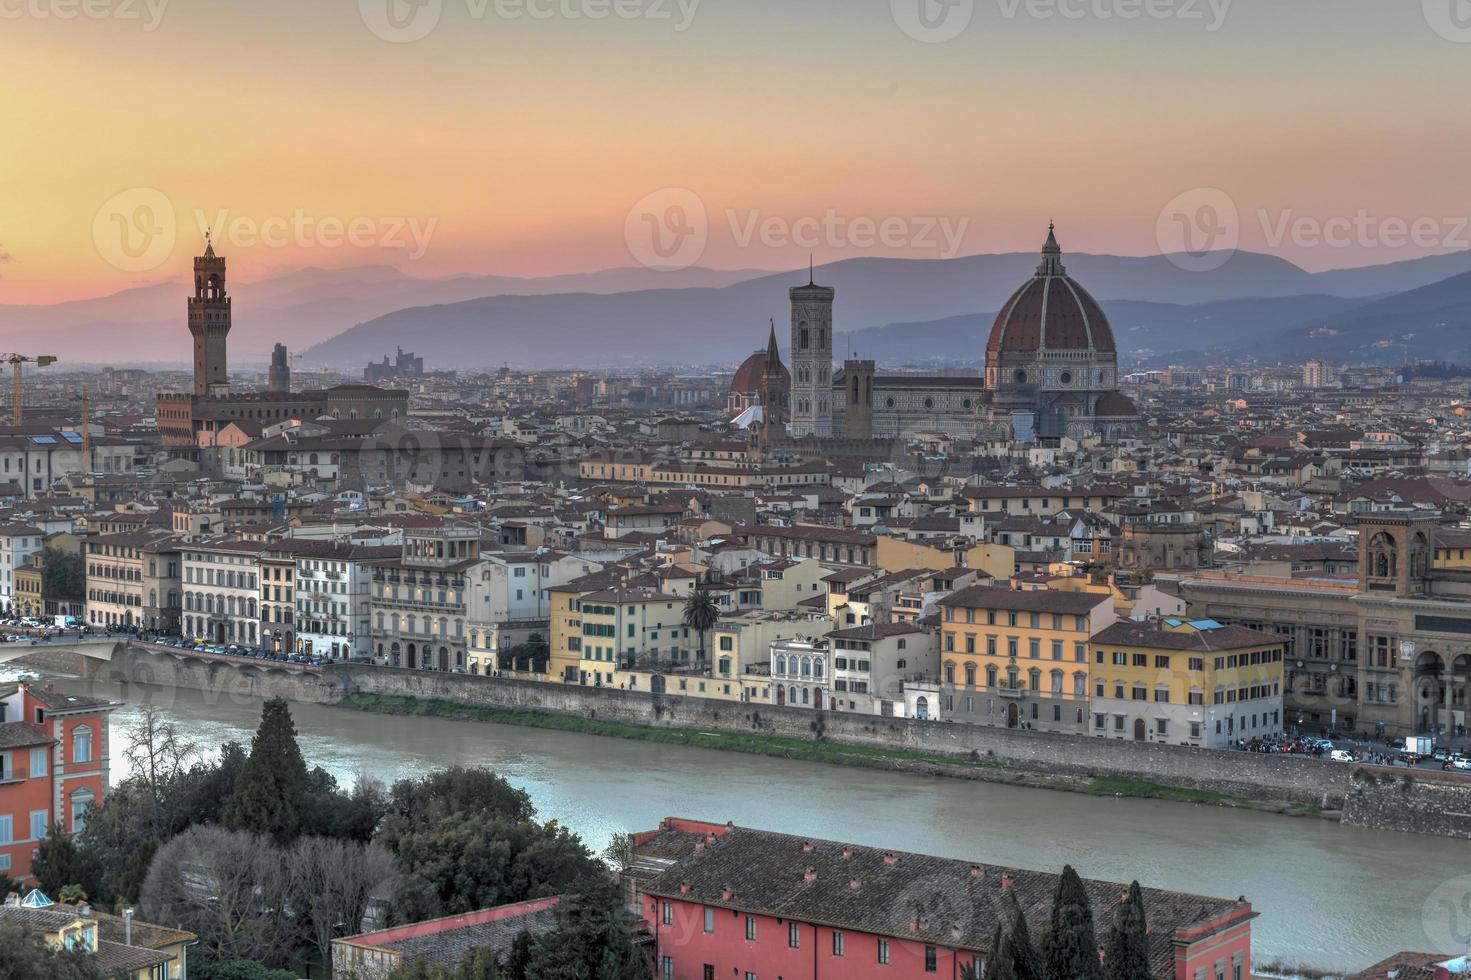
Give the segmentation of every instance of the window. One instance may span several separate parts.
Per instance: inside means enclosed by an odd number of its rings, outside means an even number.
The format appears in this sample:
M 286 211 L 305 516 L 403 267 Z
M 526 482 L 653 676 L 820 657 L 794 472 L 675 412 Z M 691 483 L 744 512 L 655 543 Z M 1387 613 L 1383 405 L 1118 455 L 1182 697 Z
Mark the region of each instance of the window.
M 47 835 L 49 814 L 45 809 L 30 813 L 30 836 L 32 840 L 39 841 L 44 839 Z
M 832 956 L 841 958 L 844 954 L 844 933 L 841 931 L 834 931 L 832 939 Z
M 668 956 L 661 956 L 661 973 L 666 978 L 672 978 L 674 973 L 674 967 L 672 957 Z
M 90 763 L 92 759 L 92 733 L 90 727 L 80 726 L 73 731 L 73 764 L 80 764 Z
M 877 943 L 877 963 L 887 965 L 890 961 L 889 941 L 886 939 L 879 939 Z
M 14 842 L 13 833 L 13 817 L 9 815 L 4 815 L 0 817 L 0 845 L 7 845 Z
M 745 922 L 745 939 L 753 942 L 756 938 L 756 919 L 752 916 L 747 916 Z
M 789 947 L 795 949 L 800 947 L 800 925 L 795 922 L 789 922 L 789 934 L 788 939 Z
M 713 933 L 715 930 L 715 918 L 714 909 L 710 908 L 704 908 L 703 927 L 705 933 Z
M 672 925 L 672 905 L 668 902 L 662 903 L 662 911 L 661 920 L 664 925 Z
M 30 768 L 29 775 L 33 778 L 46 776 L 48 769 L 48 750 L 44 748 L 38 748 L 30 750 Z
M 925 951 L 925 973 L 935 973 L 937 970 L 937 952 L 935 947 L 931 946 L 926 946 Z

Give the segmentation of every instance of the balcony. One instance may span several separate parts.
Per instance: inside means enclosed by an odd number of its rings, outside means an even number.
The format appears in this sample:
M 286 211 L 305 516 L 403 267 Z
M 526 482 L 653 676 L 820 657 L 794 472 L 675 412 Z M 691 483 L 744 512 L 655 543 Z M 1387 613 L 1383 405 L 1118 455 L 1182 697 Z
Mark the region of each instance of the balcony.
M 0 772 L 0 786 L 20 783 L 26 781 L 27 777 L 26 773 L 18 770 L 11 769 Z
M 993 689 L 1001 698 L 1018 699 L 1023 699 L 1030 692 L 1029 688 L 1019 685 L 1015 686 L 1004 684 L 999 684 Z

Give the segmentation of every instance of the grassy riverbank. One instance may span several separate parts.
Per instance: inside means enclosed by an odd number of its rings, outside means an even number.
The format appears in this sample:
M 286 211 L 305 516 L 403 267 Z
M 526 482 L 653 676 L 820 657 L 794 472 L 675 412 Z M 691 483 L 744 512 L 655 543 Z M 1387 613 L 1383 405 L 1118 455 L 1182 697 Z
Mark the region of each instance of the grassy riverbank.
M 1162 800 L 1193 804 L 1248 808 L 1300 816 L 1314 812 L 1314 807 L 1245 799 L 1203 790 L 1166 786 L 1138 779 L 1096 778 L 1064 773 L 1047 773 L 1010 766 L 982 758 L 955 758 L 896 748 L 883 748 L 752 733 L 724 733 L 642 725 L 546 712 L 466 705 L 448 701 L 353 693 L 341 705 L 363 711 L 400 715 L 414 715 L 556 730 L 566 732 L 823 763 L 969 779 L 1098 795 Z

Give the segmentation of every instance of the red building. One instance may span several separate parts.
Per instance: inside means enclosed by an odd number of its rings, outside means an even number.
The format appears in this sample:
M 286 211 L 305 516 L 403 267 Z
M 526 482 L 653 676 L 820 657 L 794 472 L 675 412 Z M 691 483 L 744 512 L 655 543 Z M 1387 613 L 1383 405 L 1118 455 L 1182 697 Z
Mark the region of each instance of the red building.
M 646 931 L 653 938 L 655 975 L 664 980 L 903 980 L 941 977 L 958 980 L 966 966 L 985 963 L 998 921 L 1006 921 L 1007 894 L 1015 894 L 1033 936 L 1040 937 L 1050 916 L 1057 875 L 802 838 L 745 828 L 669 818 L 657 829 L 634 836 L 635 860 L 629 872 Z M 1250 922 L 1256 917 L 1249 903 L 1149 889 L 1144 891 L 1155 977 L 1161 980 L 1248 980 L 1251 975 Z M 1100 944 L 1128 887 L 1108 882 L 1086 881 Z
M 75 833 L 84 826 L 88 811 L 102 801 L 108 781 L 108 718 L 116 703 L 67 694 L 25 683 L 0 687 L 0 873 L 24 881 L 29 879 L 32 855 L 53 824 Z

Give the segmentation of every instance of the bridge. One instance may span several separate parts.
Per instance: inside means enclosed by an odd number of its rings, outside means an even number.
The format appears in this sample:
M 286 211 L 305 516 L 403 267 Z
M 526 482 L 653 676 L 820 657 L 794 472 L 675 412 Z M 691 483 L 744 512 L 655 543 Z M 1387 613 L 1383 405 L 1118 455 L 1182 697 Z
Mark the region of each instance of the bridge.
M 81 672 L 92 675 L 88 668 L 111 662 L 128 649 L 167 656 L 183 664 L 232 666 L 257 670 L 320 675 L 323 668 L 272 660 L 225 654 L 214 654 L 138 640 L 132 637 L 55 636 L 51 637 L 20 638 L 12 642 L 0 643 L 0 664 L 29 659 L 46 658 L 69 654 L 80 658 L 77 665 Z

